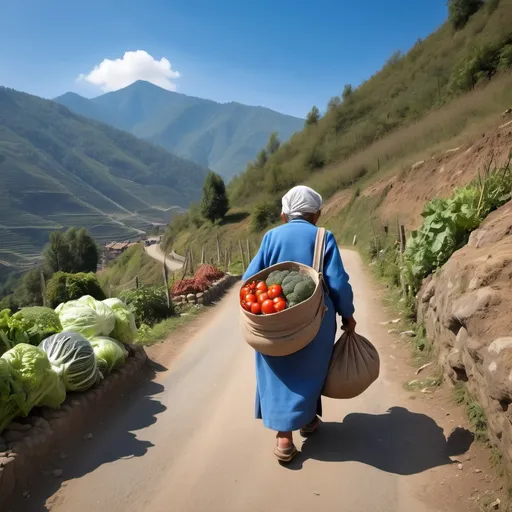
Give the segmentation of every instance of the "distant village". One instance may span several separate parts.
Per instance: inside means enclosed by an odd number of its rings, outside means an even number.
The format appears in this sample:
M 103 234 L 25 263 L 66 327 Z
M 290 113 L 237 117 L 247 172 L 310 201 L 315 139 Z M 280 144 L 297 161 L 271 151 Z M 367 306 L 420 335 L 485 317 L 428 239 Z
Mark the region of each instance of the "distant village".
M 118 257 L 123 253 L 129 248 L 136 245 L 141 244 L 145 247 L 156 244 L 160 242 L 160 237 L 154 237 L 152 238 L 134 241 L 130 240 L 121 242 L 113 241 L 105 244 L 100 264 L 100 268 L 105 268 L 108 263 Z

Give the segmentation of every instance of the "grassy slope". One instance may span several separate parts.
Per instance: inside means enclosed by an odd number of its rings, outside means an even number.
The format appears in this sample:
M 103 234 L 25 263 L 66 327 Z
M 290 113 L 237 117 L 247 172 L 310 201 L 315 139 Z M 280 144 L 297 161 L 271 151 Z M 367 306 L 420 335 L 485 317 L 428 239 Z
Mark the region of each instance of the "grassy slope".
M 252 160 L 260 148 L 266 143 L 271 132 L 277 131 L 283 140 L 287 140 L 294 132 L 301 129 L 303 125 L 302 120 L 259 107 L 254 107 L 233 103 L 221 104 L 164 90 L 146 82 L 137 82 L 128 87 L 90 100 L 69 93 L 56 99 L 76 112 L 103 121 L 160 145 L 174 153 L 220 172 L 224 176 L 229 178 L 243 169 L 248 161 Z
M 455 34 L 448 25 L 444 25 L 397 62 L 390 64 L 355 91 L 350 100 L 325 116 L 319 123 L 297 134 L 272 157 L 263 169 L 250 169 L 230 184 L 230 195 L 233 212 L 246 212 L 237 218 L 232 216 L 223 224 L 215 226 L 207 225 L 197 228 L 190 222 L 172 237 L 167 237 L 166 242 L 179 252 L 192 245 L 198 252 L 203 244 L 213 256 L 216 251 L 215 235 L 219 234 L 223 246 L 234 245 L 248 237 L 256 245 L 261 235 L 250 232 L 248 215 L 256 202 L 278 197 L 293 184 L 304 182 L 318 189 L 326 199 L 344 196 L 341 206 L 325 212 L 324 223 L 335 232 L 342 243 L 349 243 L 356 232 L 363 243 L 368 243 L 372 237 L 371 217 L 375 216 L 388 191 L 350 201 L 357 189 L 363 190 L 379 180 L 402 174 L 419 160 L 430 158 L 433 154 L 455 147 L 477 136 L 492 126 L 496 126 L 504 109 L 512 105 L 512 74 L 506 73 L 464 95 L 454 97 L 448 86 L 453 65 L 476 45 L 509 37 L 512 33 L 508 20 L 512 14 L 512 0 L 501 0 L 496 11 L 489 13 L 485 7 L 471 19 L 465 29 Z M 326 159 L 325 165 L 313 170 L 305 162 L 313 152 L 320 152 Z M 382 119 L 388 119 L 396 126 L 387 133 L 382 132 Z M 337 121 L 345 120 L 345 124 L 339 130 Z M 408 113 L 401 118 L 397 117 L 399 111 Z
M 115 260 L 114 260 L 103 270 L 98 273 L 99 280 L 102 287 L 107 293 L 112 292 L 115 294 L 135 287 L 135 277 L 139 278 L 140 285 L 162 285 L 163 277 L 162 265 L 153 259 L 145 253 L 141 243 L 128 249 Z
M 139 140 L 128 134 L 80 117 L 59 104 L 0 87 L 0 259 L 19 265 L 29 265 L 47 239 L 49 231 L 70 226 L 86 226 L 91 234 L 100 242 L 115 239 L 129 239 L 137 236 L 144 217 L 134 224 L 134 217 L 140 212 L 151 212 L 148 221 L 159 218 L 161 222 L 169 219 L 171 214 L 162 210 L 175 205 L 186 206 L 199 195 L 201 183 L 206 171 L 202 168 Z

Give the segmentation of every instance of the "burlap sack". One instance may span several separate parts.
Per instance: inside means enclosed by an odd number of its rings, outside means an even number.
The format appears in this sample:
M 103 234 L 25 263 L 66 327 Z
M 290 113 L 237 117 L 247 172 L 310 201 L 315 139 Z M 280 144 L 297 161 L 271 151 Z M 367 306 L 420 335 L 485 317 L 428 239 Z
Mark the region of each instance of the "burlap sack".
M 272 271 L 279 270 L 294 270 L 307 274 L 312 278 L 316 285 L 315 291 L 310 298 L 294 307 L 272 315 L 254 315 L 240 307 L 241 315 L 241 326 L 242 334 L 246 342 L 257 351 L 265 355 L 276 356 L 287 356 L 300 350 L 310 343 L 318 333 L 325 313 L 324 294 L 324 283 L 322 275 L 325 246 L 325 228 L 318 228 L 313 267 L 293 262 L 283 262 L 272 266 L 247 279 L 242 285 L 242 287 L 253 281 L 265 280 Z
M 322 393 L 326 397 L 338 399 L 348 399 L 356 397 L 362 393 L 378 378 L 380 369 L 380 360 L 378 352 L 369 340 L 355 333 L 348 334 L 344 333 L 336 343 L 334 347 L 330 365 Z

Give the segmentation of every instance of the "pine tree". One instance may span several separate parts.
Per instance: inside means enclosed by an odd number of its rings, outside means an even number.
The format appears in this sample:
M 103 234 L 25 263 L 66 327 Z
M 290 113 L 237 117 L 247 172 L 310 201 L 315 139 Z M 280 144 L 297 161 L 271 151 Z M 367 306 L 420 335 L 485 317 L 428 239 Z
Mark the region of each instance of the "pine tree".
M 210 172 L 205 179 L 201 204 L 201 213 L 203 217 L 213 222 L 219 219 L 223 219 L 228 211 L 228 200 L 224 181 L 219 175 L 213 172 Z

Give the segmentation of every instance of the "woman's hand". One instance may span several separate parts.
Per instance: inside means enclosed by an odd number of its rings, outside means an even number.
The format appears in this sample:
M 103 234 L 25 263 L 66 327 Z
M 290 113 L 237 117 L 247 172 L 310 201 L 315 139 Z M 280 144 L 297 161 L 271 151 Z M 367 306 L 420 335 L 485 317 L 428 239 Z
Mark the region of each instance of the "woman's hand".
M 345 332 L 350 333 L 356 332 L 355 331 L 355 330 L 357 323 L 353 316 L 352 316 L 348 318 L 342 318 L 342 328 Z

